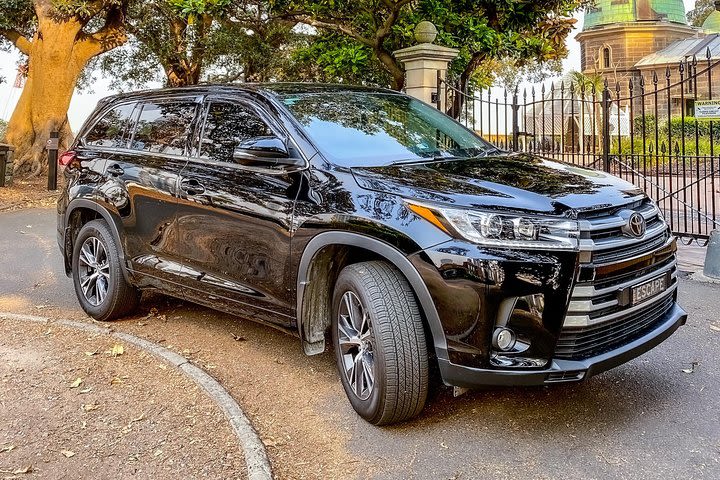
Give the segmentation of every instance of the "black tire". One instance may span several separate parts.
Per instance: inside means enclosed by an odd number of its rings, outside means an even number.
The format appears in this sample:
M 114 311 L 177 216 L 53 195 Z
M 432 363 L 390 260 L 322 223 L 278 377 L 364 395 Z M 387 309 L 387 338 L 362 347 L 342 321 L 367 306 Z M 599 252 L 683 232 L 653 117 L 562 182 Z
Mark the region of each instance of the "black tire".
M 102 220 L 93 220 L 82 227 L 74 244 L 72 260 L 72 276 L 76 294 L 81 306 L 86 313 L 93 318 L 100 321 L 108 321 L 128 315 L 137 308 L 140 298 L 140 291 L 127 282 L 123 274 L 119 254 L 119 248 L 107 224 Z M 82 251 L 84 245 L 91 249 L 94 242 L 102 246 L 105 254 L 100 253 L 95 264 L 102 266 L 103 274 L 96 276 L 94 291 L 92 286 L 85 285 L 92 293 L 86 294 L 81 283 L 81 278 L 86 280 L 91 276 L 90 271 L 98 272 L 99 268 L 90 268 L 85 260 L 91 257 Z M 103 296 L 97 291 L 106 287 L 106 292 Z
M 373 261 L 349 265 L 343 269 L 336 282 L 333 299 L 332 335 L 338 369 L 346 394 L 355 411 L 371 424 L 380 425 L 400 422 L 418 415 L 424 407 L 428 392 L 428 357 L 422 317 L 413 292 L 405 277 L 391 265 L 380 261 Z M 353 324 L 348 318 L 348 303 L 357 300 L 367 315 L 359 328 L 355 328 L 356 336 L 348 334 Z M 370 368 L 374 371 L 372 388 L 369 384 L 371 376 L 367 373 Z M 353 374 L 361 371 L 359 379 Z M 341 347 L 340 336 L 344 340 Z M 358 370 L 352 368 L 359 365 Z

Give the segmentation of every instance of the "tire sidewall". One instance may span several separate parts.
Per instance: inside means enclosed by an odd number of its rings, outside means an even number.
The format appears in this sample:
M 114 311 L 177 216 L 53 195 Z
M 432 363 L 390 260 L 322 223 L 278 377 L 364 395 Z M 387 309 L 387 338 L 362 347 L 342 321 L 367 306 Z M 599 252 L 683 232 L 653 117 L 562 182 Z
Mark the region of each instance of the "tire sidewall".
M 89 315 L 97 320 L 102 320 L 106 319 L 112 310 L 117 295 L 118 283 L 118 275 L 122 275 L 118 259 L 115 242 L 106 227 L 98 221 L 94 221 L 85 225 L 79 233 L 73 247 L 72 266 L 72 277 L 76 295 L 83 310 Z M 87 239 L 93 237 L 97 238 L 102 244 L 105 250 L 109 265 L 110 277 L 108 280 L 108 291 L 104 300 L 101 304 L 96 306 L 87 301 L 80 286 L 79 271 L 79 259 L 81 247 Z
M 366 290 L 362 284 L 354 275 L 343 272 L 337 280 L 333 298 L 332 338 L 339 375 L 347 396 L 354 409 L 364 418 L 373 423 L 382 416 L 384 407 L 382 403 L 385 397 L 385 390 L 387 382 L 386 364 L 381 343 L 382 338 L 378 330 L 374 312 L 368 305 L 372 305 L 366 295 Z M 344 371 L 342 355 L 338 340 L 338 316 L 343 295 L 350 290 L 357 296 L 368 315 L 370 321 L 371 337 L 375 370 L 375 379 L 373 391 L 367 399 L 363 400 L 356 395 L 348 381 Z

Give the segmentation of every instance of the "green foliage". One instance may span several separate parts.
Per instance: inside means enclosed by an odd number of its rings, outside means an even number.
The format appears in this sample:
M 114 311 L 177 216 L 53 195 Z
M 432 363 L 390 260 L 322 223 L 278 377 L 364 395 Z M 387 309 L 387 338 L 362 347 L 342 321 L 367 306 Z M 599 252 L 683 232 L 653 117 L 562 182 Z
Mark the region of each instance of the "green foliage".
M 0 30 L 5 29 L 14 29 L 26 35 L 33 31 L 36 23 L 32 0 L 0 0 Z M 6 49 L 9 45 L 0 34 L 0 46 Z
M 322 32 L 302 45 L 298 45 L 292 54 L 291 60 L 295 65 L 295 72 L 294 76 L 300 79 L 311 79 L 328 82 L 375 85 L 388 85 L 390 81 L 387 73 L 375 58 L 371 49 L 365 45 L 353 41 L 345 36 L 334 33 L 326 33 Z
M 230 4 L 232 0 L 167 0 L 167 2 L 174 11 L 181 16 L 188 17 L 194 15 L 201 15 L 206 14 L 216 16 L 223 15 Z
M 688 116 L 683 118 L 678 116 L 671 118 L 669 123 L 667 119 L 660 119 L 659 125 L 654 115 L 651 114 L 644 117 L 640 116 L 634 119 L 633 130 L 635 136 L 638 137 L 654 138 L 657 129 L 658 137 L 662 140 L 667 140 L 669 131 L 673 142 L 680 141 L 681 136 L 694 141 L 696 133 L 698 137 L 709 140 L 712 137 L 716 142 L 720 140 L 720 122 Z
M 98 3 L 102 4 L 106 7 L 122 5 L 122 0 L 104 0 L 103 2 L 99 2 L 84 0 L 52 0 L 53 5 L 62 18 L 77 16 L 82 19 L 89 19 L 96 15 L 98 11 Z
M 402 72 L 400 65 L 391 57 L 392 51 L 415 44 L 414 28 L 422 20 L 429 20 L 438 27 L 438 44 L 460 49 L 460 56 L 451 66 L 451 75 L 480 84 L 487 83 L 489 71 L 485 67 L 489 61 L 500 61 L 519 69 L 526 66 L 541 71 L 548 63 L 567 55 L 565 40 L 573 25 L 572 14 L 588 2 L 584 0 L 543 0 L 531 2 L 520 2 L 516 0 L 487 0 L 481 1 L 459 0 L 318 0 L 270 0 L 272 12 L 310 24 L 324 32 L 332 32 L 346 37 L 348 42 L 364 45 L 380 62 L 362 64 L 365 69 L 383 67 L 392 77 L 396 84 Z M 360 50 L 346 47 L 338 49 L 335 42 L 324 42 L 313 50 L 331 47 L 327 51 L 343 56 L 335 66 L 348 66 L 358 68 L 357 56 Z M 379 79 L 384 77 L 376 74 L 369 77 Z

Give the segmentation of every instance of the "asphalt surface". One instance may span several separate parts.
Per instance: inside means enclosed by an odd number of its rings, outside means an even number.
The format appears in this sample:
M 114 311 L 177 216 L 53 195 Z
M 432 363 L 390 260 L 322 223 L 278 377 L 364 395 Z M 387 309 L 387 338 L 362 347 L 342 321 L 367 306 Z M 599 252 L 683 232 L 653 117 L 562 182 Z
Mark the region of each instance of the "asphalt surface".
M 683 277 L 680 284 L 681 305 L 690 313 L 688 324 L 660 346 L 627 364 L 582 383 L 533 388 L 511 388 L 472 392 L 455 399 L 448 390 L 440 390 L 433 396 L 419 419 L 391 428 L 374 428 L 356 417 L 344 398 L 339 382 L 332 382 L 332 357 L 328 355 L 306 359 L 292 338 L 265 327 L 245 327 L 257 353 L 266 353 L 254 365 L 244 366 L 261 379 L 269 357 L 273 368 L 293 373 L 307 368 L 304 379 L 317 375 L 324 381 L 329 379 L 329 394 L 313 402 L 313 389 L 304 385 L 294 393 L 293 402 L 307 405 L 304 416 L 335 423 L 343 434 L 344 461 L 358 464 L 352 475 L 362 478 L 470 479 L 479 478 L 716 479 L 720 478 L 720 307 L 720 285 L 695 282 Z M 0 310 L 83 317 L 76 303 L 71 282 L 64 276 L 55 238 L 55 218 L 53 210 L 28 210 L 0 215 Z M 207 331 L 208 339 L 194 338 L 194 342 L 208 341 L 218 330 L 226 337 L 239 319 L 218 315 L 206 309 L 176 301 L 175 314 L 191 326 L 196 319 L 199 336 Z M 287 478 L 309 477 L 310 464 L 298 461 L 296 475 L 283 471 Z M 218 364 L 213 375 L 232 379 L 232 364 Z M 261 407 L 252 413 L 262 432 L 266 425 Z M 158 326 L 166 337 L 176 325 L 168 322 Z M 313 432 L 292 441 L 313 444 Z M 233 395 L 240 387 L 230 380 L 226 386 Z M 275 348 L 284 345 L 287 350 L 280 353 Z

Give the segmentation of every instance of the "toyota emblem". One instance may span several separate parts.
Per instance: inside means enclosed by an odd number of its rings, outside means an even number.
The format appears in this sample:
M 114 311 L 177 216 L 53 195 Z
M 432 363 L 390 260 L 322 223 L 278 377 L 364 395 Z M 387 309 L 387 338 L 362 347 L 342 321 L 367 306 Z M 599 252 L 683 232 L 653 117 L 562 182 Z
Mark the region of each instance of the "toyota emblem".
M 646 222 L 644 217 L 640 213 L 634 212 L 629 218 L 627 224 L 624 229 L 625 233 L 636 238 L 639 238 L 645 235 L 646 231 Z

